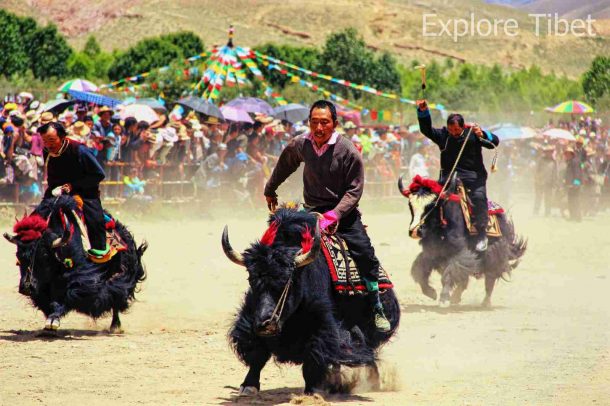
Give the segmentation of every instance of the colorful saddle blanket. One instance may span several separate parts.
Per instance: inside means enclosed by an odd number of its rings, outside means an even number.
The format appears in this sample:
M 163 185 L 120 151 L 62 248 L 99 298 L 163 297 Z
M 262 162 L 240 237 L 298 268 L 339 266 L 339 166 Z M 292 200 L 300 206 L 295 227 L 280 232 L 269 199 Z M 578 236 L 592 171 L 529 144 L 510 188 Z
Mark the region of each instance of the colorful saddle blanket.
M 323 235 L 322 240 L 322 249 L 328 265 L 335 290 L 340 294 L 350 295 L 361 294 L 367 294 L 367 289 L 365 283 L 348 251 L 345 241 L 337 235 Z M 394 287 L 386 271 L 380 265 L 378 282 L 380 290 L 390 289 Z
M 106 235 L 106 240 L 109 247 L 108 253 L 102 257 L 89 256 L 89 260 L 96 263 L 103 263 L 108 261 L 119 252 L 126 251 L 128 247 L 123 240 L 116 229 L 116 224 L 114 219 L 108 213 L 104 212 Z M 72 233 L 75 226 L 81 228 L 84 239 L 88 240 L 82 245 L 89 245 L 87 230 L 84 224 L 84 217 L 81 211 L 77 210 L 72 213 L 77 217 L 77 226 L 68 221 L 68 217 L 62 213 L 61 218 L 64 229 L 70 229 L 70 233 Z
M 489 218 L 487 228 L 487 235 L 490 237 L 501 237 L 502 235 L 497 215 L 504 213 L 504 209 L 500 205 L 488 199 L 488 214 Z M 470 201 L 468 198 L 463 185 L 458 185 L 457 188 L 460 199 L 460 203 L 465 221 L 467 227 L 471 235 L 476 235 L 477 231 L 471 221 L 471 215 L 472 209 Z

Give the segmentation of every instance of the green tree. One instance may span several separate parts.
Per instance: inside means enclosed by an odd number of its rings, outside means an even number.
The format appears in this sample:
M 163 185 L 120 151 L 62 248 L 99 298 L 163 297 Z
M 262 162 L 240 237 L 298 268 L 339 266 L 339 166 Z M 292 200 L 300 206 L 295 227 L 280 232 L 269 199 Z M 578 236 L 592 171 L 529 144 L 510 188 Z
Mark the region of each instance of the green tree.
M 84 52 L 80 52 L 76 53 L 73 53 L 70 57 L 67 64 L 68 72 L 71 77 L 82 78 L 91 78 L 94 76 L 95 68 L 94 61 L 90 58 L 88 54 Z
M 16 73 L 22 73 L 28 68 L 29 59 L 22 39 L 20 21 L 18 17 L 3 10 L 0 10 L 0 32 L 2 36 L 2 46 L 0 52 L 0 75 L 10 76 Z
M 396 92 L 400 92 L 401 86 L 400 78 L 395 58 L 389 52 L 383 52 L 382 54 L 376 62 L 373 72 L 372 81 L 379 88 L 389 91 Z
M 582 83 L 583 90 L 588 101 L 595 103 L 605 95 L 610 96 L 610 57 L 604 56 L 597 56 L 593 61 L 588 71 L 583 74 Z
M 373 53 L 367 48 L 363 39 L 354 28 L 348 28 L 342 31 L 331 33 L 327 38 L 319 59 L 319 72 L 347 80 L 351 82 L 372 86 L 382 90 L 398 90 L 400 83 L 398 71 L 392 58 L 387 55 L 376 60 Z M 344 87 L 332 86 L 338 92 L 344 95 L 348 95 L 348 90 Z M 362 97 L 362 92 L 354 90 L 352 95 L 356 98 Z
M 318 49 L 311 47 L 297 47 L 286 45 L 278 45 L 268 43 L 254 49 L 261 53 L 310 70 L 316 70 L 318 66 L 320 53 Z M 275 70 L 269 70 L 263 73 L 270 84 L 275 87 L 283 88 L 291 81 L 288 77 Z M 290 70 L 290 72 L 298 75 L 298 72 Z M 265 68 L 261 64 L 260 68 Z
M 102 53 L 101 48 L 95 37 L 92 35 L 90 35 L 87 40 L 85 44 L 83 49 L 83 53 L 93 60 L 99 56 Z
M 174 45 L 178 47 L 182 52 L 183 58 L 188 58 L 202 53 L 205 49 L 204 45 L 200 37 L 192 32 L 188 31 L 183 31 L 164 35 L 160 37 L 160 39 L 169 42 Z
M 203 44 L 200 39 L 196 35 L 189 32 L 182 32 L 180 33 L 170 34 L 154 38 L 148 38 L 140 41 L 135 45 L 124 52 L 117 54 L 108 70 L 108 75 L 110 79 L 115 80 L 149 71 L 154 68 L 164 66 L 176 61 L 190 57 L 203 52 L 204 48 Z
M 45 79 L 54 77 L 59 78 L 65 77 L 68 73 L 67 62 L 73 52 L 62 35 L 57 30 L 56 25 L 50 24 L 38 30 L 32 35 L 32 39 L 29 45 L 30 67 L 33 73 L 36 78 Z

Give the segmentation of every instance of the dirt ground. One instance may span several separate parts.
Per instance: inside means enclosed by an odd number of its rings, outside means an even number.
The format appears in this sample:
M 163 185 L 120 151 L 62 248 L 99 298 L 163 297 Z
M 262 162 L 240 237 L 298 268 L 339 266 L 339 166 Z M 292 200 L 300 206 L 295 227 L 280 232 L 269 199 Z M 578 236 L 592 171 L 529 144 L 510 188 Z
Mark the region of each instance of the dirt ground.
M 472 280 L 462 304 L 445 310 L 419 292 L 408 272 L 419 247 L 405 232 L 410 218 L 404 201 L 397 201 L 384 207 L 376 202 L 364 202 L 364 219 L 381 261 L 391 274 L 403 311 L 400 329 L 395 339 L 381 351 L 383 391 L 372 392 L 364 386 L 351 395 L 336 396 L 322 395 L 327 403 L 351 405 L 402 405 L 409 404 L 464 405 L 559 405 L 610 404 L 610 233 L 610 212 L 573 224 L 557 216 L 549 218 L 531 216 L 531 202 L 524 200 L 512 208 L 517 230 L 529 238 L 529 251 L 509 282 L 500 282 L 493 295 L 493 307 L 488 310 L 478 306 L 484 296 L 484 282 Z M 0 243 L 0 405 L 31 404 L 231 404 L 247 370 L 228 348 L 226 333 L 247 285 L 245 271 L 227 260 L 221 250 L 220 237 L 223 224 L 229 224 L 233 247 L 244 248 L 264 232 L 266 213 L 261 204 L 261 209 L 247 214 L 228 210 L 190 220 L 131 220 L 129 224 L 138 241 L 145 238 L 151 245 L 144 258 L 149 276 L 129 313 L 123 316 L 124 335 L 108 335 L 109 317 L 95 321 L 74 313 L 62 320 L 61 332 L 54 338 L 38 336 L 44 318 L 17 292 L 18 276 L 12 244 Z M 289 403 L 326 404 L 321 398 L 301 398 L 303 382 L 299 366 L 279 366 L 270 362 L 262 373 L 260 397 L 238 403 L 265 405 Z M 441 287 L 438 277 L 434 276 L 435 287 Z

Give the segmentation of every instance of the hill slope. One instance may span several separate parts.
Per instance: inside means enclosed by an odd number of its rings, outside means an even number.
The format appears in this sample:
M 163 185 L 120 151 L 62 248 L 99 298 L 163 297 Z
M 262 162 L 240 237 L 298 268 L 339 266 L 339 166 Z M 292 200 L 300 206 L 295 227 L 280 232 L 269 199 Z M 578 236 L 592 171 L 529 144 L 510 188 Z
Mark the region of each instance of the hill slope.
M 586 18 L 589 14 L 594 19 L 606 19 L 610 18 L 610 2 L 607 0 L 589 0 L 585 2 L 578 0 L 486 0 L 491 4 L 500 4 L 523 9 L 535 13 L 558 13 L 560 16 L 570 18 Z
M 21 15 L 29 15 L 40 21 L 54 21 L 76 47 L 83 44 L 88 35 L 94 34 L 106 50 L 125 48 L 145 37 L 180 30 L 191 30 L 201 36 L 207 46 L 225 43 L 227 28 L 232 23 L 236 28 L 236 42 L 247 47 L 269 42 L 320 46 L 330 32 L 349 26 L 357 27 L 371 48 L 388 50 L 404 63 L 415 59 L 426 61 L 450 57 L 455 59 L 487 64 L 497 63 L 506 67 L 519 67 L 537 64 L 547 71 L 553 70 L 574 77 L 585 71 L 594 55 L 610 54 L 610 39 L 607 35 L 588 38 L 546 36 L 536 37 L 533 32 L 534 22 L 525 11 L 497 5 L 490 5 L 481 0 L 452 1 L 448 0 L 311 0 L 305 2 L 298 0 L 134 0 L 127 5 L 117 0 L 99 0 L 95 2 L 83 0 L 3 0 L 3 7 Z M 515 37 L 500 36 L 494 37 L 465 37 L 456 42 L 450 36 L 426 37 L 422 36 L 422 20 L 424 13 L 436 14 L 436 31 L 440 32 L 440 22 L 453 18 L 468 18 L 472 11 L 477 19 L 514 18 L 519 22 L 519 35 Z

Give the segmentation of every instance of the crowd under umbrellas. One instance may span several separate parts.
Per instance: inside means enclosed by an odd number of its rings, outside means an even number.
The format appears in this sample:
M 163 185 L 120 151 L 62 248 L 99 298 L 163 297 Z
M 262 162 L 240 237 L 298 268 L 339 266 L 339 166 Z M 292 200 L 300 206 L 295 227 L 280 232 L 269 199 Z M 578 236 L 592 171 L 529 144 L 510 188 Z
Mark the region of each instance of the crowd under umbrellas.
M 124 184 L 120 191 L 111 192 L 113 198 L 123 199 L 145 195 L 150 199 L 155 198 L 155 189 L 148 186 L 160 181 L 160 173 L 173 173 L 173 181 L 197 183 L 198 194 L 215 193 L 226 185 L 241 183 L 243 194 L 238 198 L 250 200 L 259 194 L 279 155 L 290 139 L 306 132 L 309 106 L 297 103 L 273 106 L 265 100 L 255 97 L 238 97 L 220 105 L 192 94 L 173 101 L 151 98 L 128 97 L 125 101 L 99 92 L 94 84 L 80 79 L 62 83 L 60 97 L 41 104 L 25 91 L 19 96 L 15 108 L 18 112 L 5 111 L 5 116 L 24 117 L 21 126 L 13 125 L 3 137 L 3 148 L 12 155 L 0 167 L 0 184 L 18 184 L 20 197 L 24 200 L 37 200 L 42 189 L 43 163 L 34 158 L 43 155 L 40 147 L 24 154 L 20 138 L 37 137 L 36 126 L 49 119 L 62 121 L 69 130 L 70 136 L 93 149 L 101 164 L 108 167 L 107 181 Z M 536 185 L 552 183 L 553 197 L 546 202 L 551 212 L 560 213 L 569 218 L 581 218 L 578 214 L 570 215 L 569 207 L 576 211 L 579 204 L 567 204 L 567 197 L 582 189 L 595 195 L 595 209 L 587 208 L 580 210 L 588 213 L 608 206 L 608 128 L 595 114 L 591 107 L 579 101 L 568 101 L 548 108 L 549 124 L 541 128 L 533 128 L 514 123 L 500 123 L 488 126 L 502 141 L 497 180 L 490 182 L 492 191 L 495 185 L 531 183 L 530 172 L 541 172 L 550 155 L 554 161 L 552 175 L 537 176 Z M 434 177 L 438 168 L 437 150 L 419 132 L 417 125 L 368 123 L 360 112 L 337 105 L 340 124 L 337 130 L 350 139 L 362 153 L 366 164 L 371 194 L 380 193 L 374 185 L 394 182 L 402 174 Z M 568 163 L 575 156 L 581 169 L 568 170 Z M 18 127 L 23 134 L 15 136 L 13 127 Z M 504 195 L 513 188 L 498 188 Z M 389 194 L 395 188 L 379 188 Z M 120 173 L 114 166 L 122 166 Z

